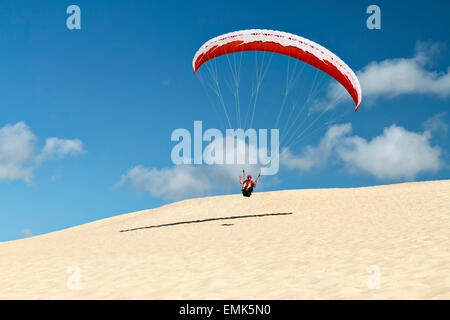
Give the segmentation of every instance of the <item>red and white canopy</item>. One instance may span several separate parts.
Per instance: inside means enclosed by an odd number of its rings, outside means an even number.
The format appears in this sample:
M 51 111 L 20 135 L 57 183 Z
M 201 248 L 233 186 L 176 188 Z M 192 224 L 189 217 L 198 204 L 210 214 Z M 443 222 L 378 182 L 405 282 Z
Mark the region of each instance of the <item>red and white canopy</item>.
M 278 31 L 253 29 L 233 32 L 216 37 L 204 43 L 194 56 L 193 63 L 194 74 L 206 62 L 214 58 L 227 54 L 245 51 L 265 51 L 277 53 L 292 57 L 300 60 L 323 71 L 338 81 L 348 92 L 351 96 L 356 106 L 355 111 L 358 109 L 362 99 L 362 94 L 360 84 L 354 72 L 338 57 L 329 50 L 314 42 L 296 35 Z

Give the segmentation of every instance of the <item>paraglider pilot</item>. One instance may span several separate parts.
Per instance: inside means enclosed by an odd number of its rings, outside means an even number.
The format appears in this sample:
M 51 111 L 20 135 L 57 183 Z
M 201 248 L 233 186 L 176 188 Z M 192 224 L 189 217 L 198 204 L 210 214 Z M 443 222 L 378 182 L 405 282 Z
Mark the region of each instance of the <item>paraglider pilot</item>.
M 253 183 L 251 174 L 247 175 L 247 180 L 242 181 L 242 177 L 245 176 L 245 170 L 243 170 L 243 176 L 240 176 L 240 184 L 242 184 L 242 188 L 241 190 L 243 194 L 243 196 L 248 197 L 250 197 L 254 187 L 255 188 L 256 188 L 260 174 L 259 174 L 257 178 Z

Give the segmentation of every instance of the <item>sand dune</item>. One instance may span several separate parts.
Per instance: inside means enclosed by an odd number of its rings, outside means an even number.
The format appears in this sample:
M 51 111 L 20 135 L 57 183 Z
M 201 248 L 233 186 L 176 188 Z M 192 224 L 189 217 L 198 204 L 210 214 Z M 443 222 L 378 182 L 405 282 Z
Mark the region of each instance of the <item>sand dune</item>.
M 298 190 L 256 193 L 250 199 L 235 195 L 185 200 L 155 209 L 126 214 L 40 236 L 0 244 L 0 299 L 301 299 L 450 299 L 450 180 L 359 188 Z M 73 275 L 67 270 L 71 265 L 80 269 L 81 289 L 68 289 L 67 282 L 73 283 Z

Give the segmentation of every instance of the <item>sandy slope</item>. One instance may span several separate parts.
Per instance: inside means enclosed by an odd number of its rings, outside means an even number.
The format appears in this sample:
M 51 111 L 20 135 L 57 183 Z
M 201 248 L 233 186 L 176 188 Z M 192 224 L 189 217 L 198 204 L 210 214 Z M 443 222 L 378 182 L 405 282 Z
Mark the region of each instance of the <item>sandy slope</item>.
M 11 242 L 0 243 L 0 298 L 75 299 L 135 298 L 140 299 L 303 299 L 346 298 L 369 299 L 375 298 L 450 299 L 450 180 L 349 189 L 300 190 L 257 193 L 249 199 L 236 195 L 186 200 L 156 209 L 122 215 L 49 234 Z M 81 290 L 69 290 L 66 285 L 70 275 L 67 271 L 68 266 L 78 266 L 81 271 Z M 272 215 L 171 225 L 151 228 L 141 228 L 165 224 L 215 218 L 270 214 L 293 213 L 289 215 Z M 380 289 L 373 289 L 375 275 L 367 272 L 370 266 L 380 271 Z M 120 231 L 134 228 L 138 229 L 125 232 Z M 366 285 L 373 284 L 370 291 Z

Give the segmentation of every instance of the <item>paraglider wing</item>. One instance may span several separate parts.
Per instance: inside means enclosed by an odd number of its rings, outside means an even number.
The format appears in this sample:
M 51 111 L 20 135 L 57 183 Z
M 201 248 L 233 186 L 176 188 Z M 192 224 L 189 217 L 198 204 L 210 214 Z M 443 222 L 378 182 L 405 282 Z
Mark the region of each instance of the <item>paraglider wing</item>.
M 329 50 L 312 41 L 293 34 L 278 31 L 253 29 L 234 32 L 219 36 L 208 41 L 202 45 L 195 55 L 193 61 L 194 74 L 206 62 L 214 58 L 224 55 L 238 52 L 249 51 L 264 51 L 282 54 L 302 61 L 312 66 L 321 70 L 335 79 L 345 88 L 352 98 L 356 106 L 355 111 L 358 109 L 362 99 L 362 94 L 359 82 L 354 72 L 339 58 Z

